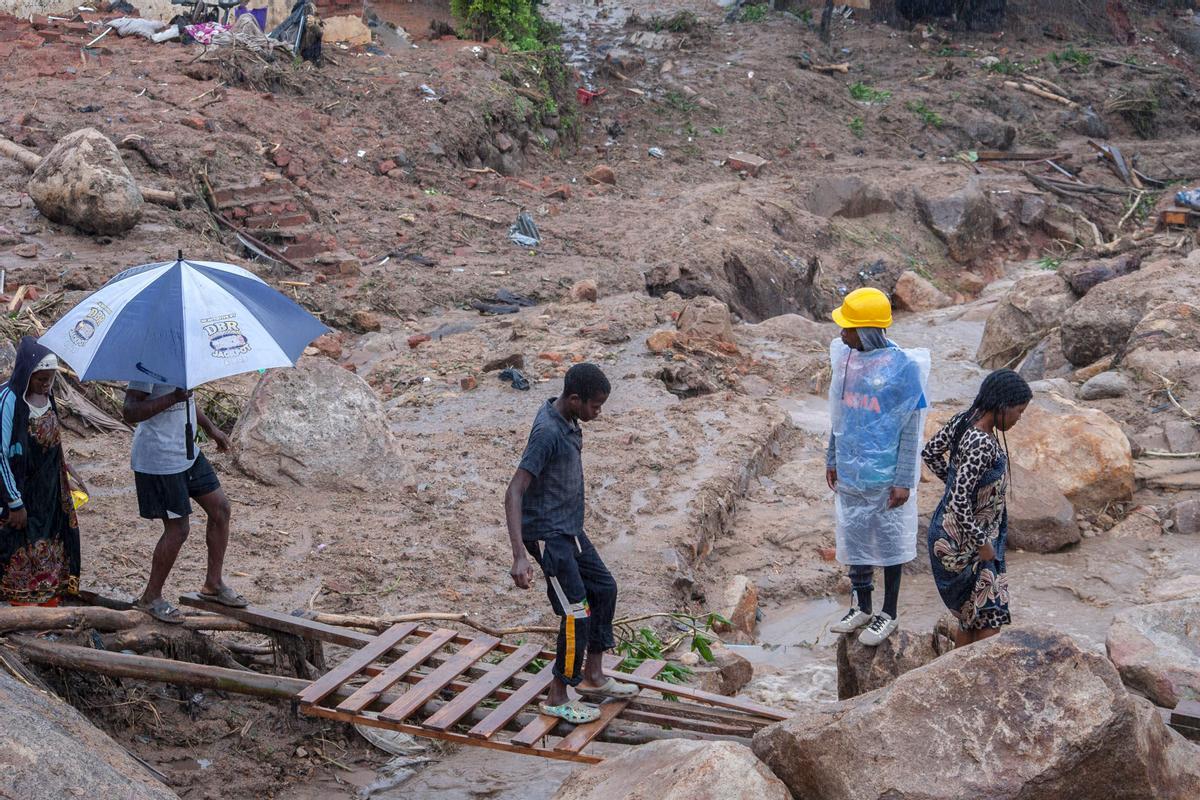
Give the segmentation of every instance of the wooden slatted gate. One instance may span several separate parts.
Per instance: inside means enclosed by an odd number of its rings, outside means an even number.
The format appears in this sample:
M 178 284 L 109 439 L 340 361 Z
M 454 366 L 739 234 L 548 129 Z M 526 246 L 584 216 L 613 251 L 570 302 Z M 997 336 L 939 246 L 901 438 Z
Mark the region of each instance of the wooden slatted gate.
M 669 730 L 747 739 L 766 724 L 787 718 L 785 713 L 740 699 L 726 697 L 656 680 L 666 662 L 648 659 L 629 674 L 614 671 L 619 659 L 610 655 L 604 660 L 607 674 L 638 685 L 643 692 L 631 701 L 608 700 L 600 705 L 601 717 L 594 722 L 573 727 L 552 716 L 527 713 L 544 696 L 553 675 L 548 663 L 554 655 L 531 644 L 513 645 L 487 635 L 468 635 L 446 628 L 431 629 L 414 623 L 398 624 L 376 635 L 258 608 L 232 609 L 191 594 L 182 596 L 181 603 L 235 618 L 261 630 L 283 632 L 360 649 L 296 695 L 301 710 L 306 714 L 398 731 L 414 735 L 556 759 L 596 764 L 602 758 L 582 751 L 616 720 L 654 725 Z M 528 670 L 535 660 L 543 662 L 535 673 Z

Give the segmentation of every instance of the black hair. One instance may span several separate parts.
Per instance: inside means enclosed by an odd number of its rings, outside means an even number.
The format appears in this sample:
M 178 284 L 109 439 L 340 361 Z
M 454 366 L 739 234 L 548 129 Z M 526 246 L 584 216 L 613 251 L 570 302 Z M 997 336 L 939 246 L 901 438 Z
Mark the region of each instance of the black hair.
M 611 392 L 611 386 L 609 380 L 597 365 L 585 362 L 573 365 L 566 374 L 564 382 L 563 396 L 568 397 L 572 395 L 576 395 L 586 402 L 602 395 L 607 397 Z
M 1032 391 L 1025 379 L 1011 369 L 998 369 L 985 377 L 971 406 L 960 418 L 953 432 L 950 449 L 950 460 L 955 461 L 959 444 L 967 429 L 986 413 L 999 411 L 1024 405 L 1032 399 Z M 1008 457 L 1008 449 L 1004 431 L 1001 431 L 1006 457 Z

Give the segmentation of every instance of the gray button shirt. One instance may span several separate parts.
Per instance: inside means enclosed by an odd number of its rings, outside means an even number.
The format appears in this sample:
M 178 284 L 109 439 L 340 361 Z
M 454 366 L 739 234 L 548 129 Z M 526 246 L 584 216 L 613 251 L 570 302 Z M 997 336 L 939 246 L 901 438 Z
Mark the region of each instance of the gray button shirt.
M 582 460 L 582 431 L 578 424 L 569 423 L 554 406 L 553 398 L 541 406 L 536 417 L 519 467 L 532 475 L 534 479 L 522 498 L 522 538 L 527 541 L 544 539 L 557 534 L 577 535 L 583 532 L 584 512 L 584 484 Z

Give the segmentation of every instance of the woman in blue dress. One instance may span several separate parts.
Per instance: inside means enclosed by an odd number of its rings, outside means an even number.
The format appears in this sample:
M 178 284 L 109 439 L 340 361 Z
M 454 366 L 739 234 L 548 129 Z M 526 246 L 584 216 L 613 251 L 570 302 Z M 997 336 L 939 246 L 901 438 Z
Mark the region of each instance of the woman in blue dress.
M 928 544 L 934 578 L 942 599 L 960 623 L 955 635 L 956 647 L 972 643 L 999 632 L 1000 627 L 1011 622 L 1005 555 L 1007 532 L 1006 496 L 1008 489 L 1009 462 L 1007 445 L 998 440 L 1019 421 L 1033 395 L 1026 381 L 1012 370 L 997 370 L 986 377 L 970 409 L 953 417 L 926 445 L 921 455 L 925 463 L 945 484 L 944 495 L 929 523 Z

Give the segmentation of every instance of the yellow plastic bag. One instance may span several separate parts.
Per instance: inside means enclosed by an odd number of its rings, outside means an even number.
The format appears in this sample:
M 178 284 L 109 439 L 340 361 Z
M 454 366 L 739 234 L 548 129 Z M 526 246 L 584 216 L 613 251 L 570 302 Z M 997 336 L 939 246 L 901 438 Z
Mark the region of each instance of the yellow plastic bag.
M 84 491 L 77 489 L 72 489 L 70 493 L 74 509 L 77 510 L 89 501 L 89 495 Z

